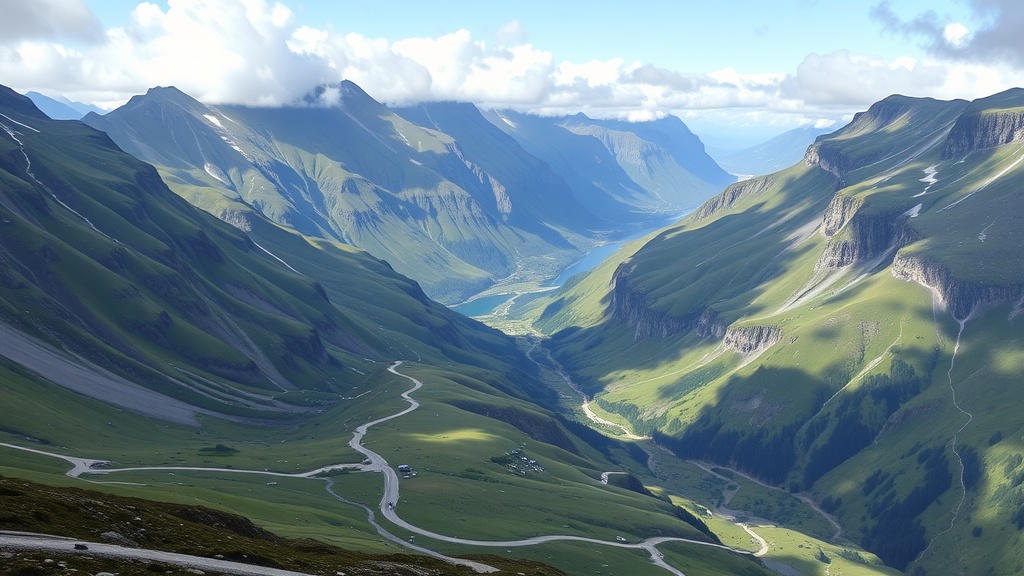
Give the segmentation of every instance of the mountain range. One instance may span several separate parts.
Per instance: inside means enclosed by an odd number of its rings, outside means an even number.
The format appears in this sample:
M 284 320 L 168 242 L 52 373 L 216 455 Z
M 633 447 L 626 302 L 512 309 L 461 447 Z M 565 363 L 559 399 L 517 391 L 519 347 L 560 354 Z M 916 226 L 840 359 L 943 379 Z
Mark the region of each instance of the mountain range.
M 681 122 L 648 130 L 645 125 L 618 126 L 617 130 L 569 138 L 576 149 L 584 148 L 615 173 L 615 186 L 594 185 L 575 164 L 552 164 L 545 155 L 532 155 L 518 139 L 501 131 L 472 104 L 438 103 L 393 111 L 372 99 L 352 82 L 318 88 L 293 106 L 270 108 L 203 104 L 173 88 L 156 88 L 104 116 L 89 114 L 82 121 L 107 133 L 122 149 L 156 166 L 173 191 L 205 210 L 240 227 L 253 211 L 306 236 L 351 244 L 389 262 L 397 271 L 417 280 L 431 297 L 446 303 L 457 303 L 498 283 L 545 280 L 554 276 L 593 245 L 663 215 L 695 207 L 731 180 L 707 155 Z M 571 129 L 551 122 L 554 129 L 571 136 Z M 694 165 L 695 175 L 682 166 Z
M 693 502 L 649 491 L 629 469 L 644 470 L 645 452 L 595 432 L 561 414 L 551 366 L 520 348 L 513 339 L 431 301 L 415 282 L 395 272 L 389 264 L 345 243 L 305 235 L 249 210 L 242 226 L 229 224 L 188 203 L 164 183 L 155 167 L 125 153 L 105 134 L 81 122 L 51 120 L 24 97 L 0 87 L 0 453 L 0 474 L 43 483 L 0 480 L 0 529 L 41 532 L 88 542 L 82 550 L 61 539 L 47 556 L 74 570 L 146 570 L 136 560 L 97 562 L 90 550 L 106 545 L 192 553 L 223 560 L 331 574 L 364 566 L 409 573 L 463 573 L 455 562 L 530 574 L 593 571 L 610 561 L 633 574 L 659 572 L 657 542 L 673 541 L 664 558 L 699 570 L 768 575 L 758 560 L 722 549 Z M 31 555 L 4 553 L 18 570 L 42 570 Z M 395 558 L 396 544 L 441 561 Z M 169 504 L 156 505 L 80 490 L 86 480 L 94 490 Z M 597 556 L 571 542 L 582 539 L 602 547 Z M 531 542 L 539 527 L 554 543 Z M 480 539 L 502 544 L 481 548 Z
M 551 335 L 548 348 L 603 410 L 683 457 L 738 469 L 766 483 L 813 498 L 837 518 L 846 537 L 878 555 L 887 565 L 915 574 L 1016 573 L 1022 560 L 1021 428 L 1019 375 L 1024 367 L 1019 325 L 1024 304 L 1023 169 L 1024 90 L 1015 89 L 971 102 L 893 96 L 876 103 L 839 131 L 817 138 L 799 162 L 783 170 L 732 185 L 677 224 L 631 244 L 595 270 L 522 312 L 536 329 Z
M 59 120 L 78 120 L 90 112 L 102 115 L 105 111 L 93 105 L 83 103 L 69 100 L 65 98 L 53 98 L 37 92 L 30 91 L 25 94 L 33 103 L 38 108 L 45 114 L 52 119 Z
M 241 556 L 228 542 L 240 534 L 274 543 L 277 559 L 319 544 L 287 544 L 262 529 L 360 550 L 360 562 L 389 562 L 398 542 L 448 562 L 480 552 L 481 540 L 513 571 L 544 573 L 543 561 L 568 573 L 666 573 L 659 559 L 688 574 L 843 573 L 878 574 L 1017 573 L 1024 557 L 1024 453 L 1020 441 L 1021 311 L 1024 307 L 1024 168 L 1024 89 L 967 102 L 892 96 L 873 105 L 840 130 L 816 136 L 792 165 L 735 183 L 676 117 L 641 124 L 573 117 L 542 117 L 445 101 L 388 109 L 349 83 L 315 89 L 302 101 L 279 109 L 203 104 L 173 88 L 155 88 L 109 114 L 72 121 L 51 120 L 27 98 L 0 87 L 0 437 L 0 473 L 53 485 L 109 473 L 117 482 L 92 485 L 105 492 L 240 512 L 255 522 L 192 508 L 175 512 L 231 528 L 202 553 Z M 99 540 L 114 517 L 120 539 L 194 551 L 195 542 L 148 538 L 122 515 L 133 506 L 142 525 L 163 529 L 166 509 L 2 480 L 0 499 L 26 513 L 0 515 L 0 528 L 41 530 Z M 532 333 L 514 338 L 455 313 L 430 296 L 453 302 L 504 282 L 542 279 L 596 244 L 697 206 L 695 212 L 628 244 L 595 269 L 508 312 Z M 51 515 L 53 500 L 91 503 L 100 515 Z M 779 152 L 813 136 L 802 132 L 759 148 Z

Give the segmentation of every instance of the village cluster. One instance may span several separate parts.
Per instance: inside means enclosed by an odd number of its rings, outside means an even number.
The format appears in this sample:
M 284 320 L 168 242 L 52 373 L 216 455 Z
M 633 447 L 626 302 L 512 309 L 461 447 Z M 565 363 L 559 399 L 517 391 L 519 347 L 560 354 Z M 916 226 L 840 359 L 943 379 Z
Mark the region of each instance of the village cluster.
M 530 473 L 541 473 L 545 470 L 537 461 L 528 457 L 522 448 L 518 448 L 510 451 L 500 456 L 495 456 L 490 458 L 491 461 L 497 464 L 505 466 L 511 473 L 522 476 L 525 476 Z

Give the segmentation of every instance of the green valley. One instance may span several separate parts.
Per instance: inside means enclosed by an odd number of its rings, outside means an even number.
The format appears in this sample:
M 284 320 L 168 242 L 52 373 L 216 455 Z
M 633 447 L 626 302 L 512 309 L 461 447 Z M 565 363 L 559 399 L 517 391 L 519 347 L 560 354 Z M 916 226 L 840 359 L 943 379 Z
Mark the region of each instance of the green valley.
M 1015 378 L 1024 362 L 1015 333 L 1024 290 L 1019 258 L 1020 89 L 972 102 L 889 97 L 810 146 L 801 163 L 731 185 L 678 223 L 630 241 L 597 267 L 553 289 L 507 300 L 498 324 L 515 338 L 436 304 L 415 282 L 361 249 L 324 216 L 312 190 L 265 167 L 286 157 L 331 181 L 332 152 L 309 165 L 308 146 L 359 145 L 330 135 L 331 126 L 373 134 L 388 157 L 395 147 L 378 139 L 393 128 L 448 155 L 458 141 L 460 162 L 507 184 L 528 173 L 523 191 L 557 187 L 563 194 L 514 201 L 522 210 L 501 222 L 549 241 L 545 213 L 566 219 L 548 230 L 573 230 L 573 203 L 590 160 L 613 166 L 590 183 L 608 193 L 593 223 L 632 204 L 637 222 L 655 213 L 624 190 L 655 170 L 630 168 L 627 159 L 661 158 L 661 182 L 686 188 L 673 122 L 634 127 L 580 117 L 542 120 L 448 103 L 389 112 L 350 85 L 346 111 L 297 107 L 275 120 L 258 108 L 205 106 L 170 88 L 150 91 L 111 119 L 140 155 L 158 161 L 159 170 L 123 153 L 109 138 L 82 123 L 51 121 L 19 95 L 3 92 L 2 283 L 2 476 L 39 482 L 10 489 L 19 498 L 63 486 L 241 514 L 245 521 L 190 511 L 219 525 L 258 525 L 262 540 L 309 557 L 279 568 L 330 574 L 322 554 L 350 554 L 344 565 L 383 562 L 397 551 L 434 571 L 695 574 L 925 574 L 984 565 L 996 574 L 1016 571 L 1021 522 Z M 83 518 L 50 525 L 44 512 L 6 516 L 0 529 L 39 531 L 119 548 L 111 566 L 137 569 L 142 541 Z M 166 536 L 143 546 L 208 558 L 165 562 L 212 562 L 232 555 Z M 400 176 L 360 151 L 348 165 L 369 183 Z M 526 258 L 511 287 L 519 295 L 539 272 Z M 550 147 L 550 142 L 581 137 L 601 143 L 589 157 L 579 142 Z M 415 156 L 402 179 L 423 177 L 427 156 Z M 566 255 L 597 239 L 576 231 L 566 245 Z M 46 542 L 70 562 L 82 560 L 60 539 Z M 430 269 L 448 279 L 459 265 L 437 263 Z M 380 244 L 409 255 L 388 231 Z M 19 548 L 19 567 L 39 559 Z M 198 147 L 179 146 L 187 131 Z
M 844 529 L 839 539 L 817 532 L 820 540 L 858 544 L 892 567 L 912 573 L 1015 573 L 1019 566 L 1020 516 L 1014 495 L 1015 443 L 1023 422 L 1015 409 L 1020 362 L 1019 309 L 1024 292 L 1019 196 L 1021 147 L 1016 135 L 1024 91 L 1017 89 L 973 102 L 889 97 L 856 116 L 846 128 L 817 139 L 800 163 L 782 171 L 731 185 L 682 222 L 630 245 L 593 272 L 518 311 L 535 329 L 552 336 L 546 345 L 607 418 L 616 418 L 683 458 L 742 471 L 769 485 L 817 501 Z
M 621 126 L 616 137 L 632 146 L 617 159 L 611 152 L 622 145 L 601 143 L 600 135 L 573 136 L 570 151 L 599 149 L 607 163 L 621 175 L 611 188 L 572 180 L 573 164 L 551 166 L 493 124 L 472 104 L 441 103 L 391 111 L 350 82 L 317 88 L 303 100 L 287 107 L 208 106 L 172 87 L 154 88 L 107 115 L 89 114 L 82 121 L 105 132 L 124 150 L 156 166 L 172 190 L 193 204 L 250 233 L 262 245 L 260 230 L 251 228 L 254 213 L 312 239 L 350 244 L 389 262 L 398 272 L 416 279 L 432 298 L 452 305 L 495 286 L 516 291 L 554 277 L 593 246 L 672 213 L 697 206 L 731 178 L 717 167 L 681 122 L 647 134 L 629 132 Z M 676 131 L 689 137 L 685 148 L 675 143 Z M 691 163 L 702 167 L 695 175 L 683 168 Z M 554 128 L 570 137 L 569 128 Z
M 979 576 L 1024 575 L 1024 42 L 1024 3 L 1003 0 L 583 4 L 579 2 L 333 2 L 329 0 L 4 1 L 0 16 L 0 576 Z
M 263 541 L 238 546 L 267 551 L 259 557 L 287 569 L 329 574 L 364 563 L 425 564 L 436 573 L 497 569 L 533 573 L 579 573 L 580 567 L 625 566 L 632 573 L 677 572 L 662 557 L 715 572 L 768 573 L 747 547 L 725 547 L 695 514 L 692 501 L 650 492 L 635 484 L 601 483 L 602 472 L 644 468 L 645 452 L 597 433 L 561 415 L 550 377 L 505 335 L 446 309 L 385 263 L 349 245 L 299 234 L 252 211 L 244 213 L 250 235 L 188 204 L 164 184 L 154 168 L 122 152 L 103 134 L 77 121 L 50 121 L 20 95 L 0 90 L 0 180 L 2 325 L 0 476 L 34 481 L 5 489 L 0 529 L 37 531 L 82 540 L 89 550 L 115 545 L 126 559 L 92 564 L 66 540 L 46 540 L 67 567 L 145 570 L 144 554 L 182 551 L 215 560 L 254 561 L 214 543 L 197 547 L 192 532 L 143 537 L 166 519 L 158 509 L 76 491 L 65 497 L 46 486 L 63 486 L 220 512 L 183 512 L 214 528 L 254 522 Z M 3 548 L 15 547 L 18 569 L 31 570 L 39 558 L 1 534 Z M 324 543 L 355 552 L 337 564 L 324 564 Z M 48 497 L 73 501 L 74 515 L 56 515 Z M 395 552 L 438 558 L 394 560 Z M 280 561 L 301 547 L 304 560 Z M 225 510 L 249 520 L 228 519 Z

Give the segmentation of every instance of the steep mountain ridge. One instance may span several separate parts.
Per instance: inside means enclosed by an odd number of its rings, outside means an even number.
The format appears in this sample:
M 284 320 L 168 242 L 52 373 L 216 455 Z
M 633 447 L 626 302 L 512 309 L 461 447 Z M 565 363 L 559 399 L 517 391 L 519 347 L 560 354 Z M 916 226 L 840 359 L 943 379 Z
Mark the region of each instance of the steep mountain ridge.
M 587 210 L 559 192 L 557 181 L 507 173 L 495 176 L 475 162 L 451 136 L 406 121 L 369 97 L 353 83 L 347 82 L 312 93 L 301 107 L 263 108 L 224 105 L 208 107 L 172 88 L 154 89 L 104 117 L 89 115 L 83 120 L 107 132 L 128 151 L 157 165 L 177 193 L 211 213 L 230 219 L 237 215 L 231 204 L 244 203 L 272 220 L 305 234 L 352 244 L 392 263 L 398 270 L 418 279 L 432 296 L 450 302 L 459 300 L 516 271 L 524 259 L 555 266 L 580 254 L 574 243 L 589 229 Z M 531 208 L 531 199 L 544 198 L 539 207 Z
M 707 155 L 701 141 L 675 116 L 649 122 L 631 122 L 592 119 L 581 113 L 562 117 L 542 117 L 505 110 L 484 111 L 486 119 L 513 138 L 525 150 L 543 161 L 570 186 L 576 199 L 601 217 L 614 222 L 646 222 L 692 209 L 736 179 L 723 170 Z
M 867 111 L 856 114 L 851 122 L 844 128 L 826 137 L 820 137 L 809 147 L 804 161 L 818 166 L 838 177 L 845 187 L 848 175 L 855 170 L 898 157 L 909 160 L 935 144 L 935 139 L 944 139 L 968 102 L 960 100 L 945 102 L 928 99 L 917 99 L 896 95 L 887 98 L 871 106 Z M 874 136 L 881 132 L 894 132 L 894 138 L 878 138 Z
M 365 381 L 369 365 L 390 355 L 395 337 L 416 344 L 422 353 L 485 365 L 471 356 L 482 347 L 497 357 L 519 358 L 511 342 L 429 300 L 416 284 L 396 274 L 387 264 L 360 252 L 323 242 L 322 246 L 275 226 L 253 212 L 243 212 L 247 229 L 255 231 L 267 247 L 182 200 L 162 183 L 155 169 L 123 153 L 106 135 L 77 122 L 52 122 L 23 97 L 5 89 L 0 94 L 3 129 L 0 202 L 5 232 L 1 246 L 0 317 L 21 343 L 36 340 L 59 349 L 65 349 L 123 377 L 201 407 L 229 413 L 259 413 L 261 408 L 243 400 L 246 394 L 298 389 L 332 391 Z M 509 369 L 509 377 L 527 383 L 530 379 L 518 369 Z M 520 395 L 509 382 L 498 385 Z
M 954 125 L 943 147 L 942 160 L 958 160 L 970 153 L 1007 144 L 1024 138 L 1024 110 L 1018 106 L 1023 97 L 1024 89 L 1018 88 L 990 97 L 974 101 L 965 110 Z
M 535 327 L 550 333 L 549 349 L 603 407 L 617 412 L 679 455 L 738 468 L 775 485 L 812 495 L 840 519 L 846 534 L 899 570 L 945 573 L 952 565 L 965 572 L 1013 573 L 1018 560 L 1021 494 L 1013 485 L 1019 449 L 1001 441 L 1007 429 L 1020 429 L 1024 420 L 1009 408 L 1020 401 L 1015 372 L 1024 364 L 1019 333 L 1020 311 L 1024 304 L 1024 268 L 1021 264 L 1023 154 L 1017 137 L 1024 91 L 1014 90 L 969 103 L 893 96 L 873 105 L 843 129 L 817 139 L 801 162 L 783 171 L 732 185 L 688 218 L 617 255 L 592 274 L 534 304 Z M 978 539 L 991 531 L 1006 539 L 997 543 Z
M 452 145 L 459 158 L 474 168 L 473 172 L 480 178 L 489 178 L 499 185 L 494 194 L 502 206 L 501 212 L 507 220 L 528 228 L 531 223 L 546 220 L 561 229 L 574 230 L 599 230 L 621 225 L 621 222 L 603 221 L 590 214 L 585 204 L 575 202 L 568 185 L 543 162 L 526 152 L 515 140 L 486 120 L 477 107 L 469 103 L 440 102 L 436 103 L 422 103 L 412 107 L 393 109 L 397 114 L 419 126 L 430 127 L 455 139 Z M 519 191 L 514 200 L 506 193 L 509 188 Z

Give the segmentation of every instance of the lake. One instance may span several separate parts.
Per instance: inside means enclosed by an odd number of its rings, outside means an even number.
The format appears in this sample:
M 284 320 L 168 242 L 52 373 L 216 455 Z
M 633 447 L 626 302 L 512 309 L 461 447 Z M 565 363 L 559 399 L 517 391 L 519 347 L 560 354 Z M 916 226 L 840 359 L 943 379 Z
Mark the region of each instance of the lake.
M 496 307 L 512 298 L 515 294 L 498 294 L 486 296 L 452 307 L 453 310 L 469 317 L 482 316 L 491 313 Z
M 620 240 L 596 247 L 587 252 L 582 258 L 562 271 L 558 276 L 544 283 L 544 287 L 560 287 L 571 277 L 591 270 L 624 246 L 628 242 L 639 238 L 655 230 L 673 224 L 689 213 L 689 211 L 680 215 L 670 217 L 663 222 L 659 226 L 639 231 Z M 489 314 L 500 305 L 513 298 L 516 294 L 497 294 L 482 297 L 452 307 L 453 310 L 469 317 L 477 317 Z

